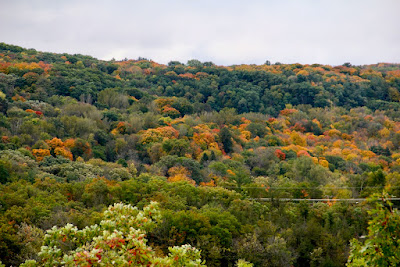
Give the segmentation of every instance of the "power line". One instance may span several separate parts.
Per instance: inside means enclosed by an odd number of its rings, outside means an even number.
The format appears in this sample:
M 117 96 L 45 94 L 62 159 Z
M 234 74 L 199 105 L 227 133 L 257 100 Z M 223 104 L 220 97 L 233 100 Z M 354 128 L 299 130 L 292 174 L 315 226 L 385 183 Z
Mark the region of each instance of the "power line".
M 288 202 L 293 201 L 299 201 L 318 202 L 353 202 L 357 203 L 358 202 L 362 202 L 367 200 L 369 200 L 365 198 L 361 198 L 341 199 L 321 199 L 293 198 L 251 198 L 251 200 L 262 201 L 274 201 L 272 200 L 284 201 Z M 394 201 L 400 201 L 400 198 L 388 198 L 385 200 Z
M 375 186 L 355 187 L 270 187 L 266 186 L 262 187 L 245 187 L 245 186 L 240 188 L 238 187 L 225 187 L 225 186 L 222 188 L 233 189 L 261 189 L 266 190 L 264 189 L 273 190 L 295 190 L 299 189 L 304 190 L 310 190 L 323 189 L 327 190 L 332 189 L 382 189 L 386 187 L 384 186 Z M 390 186 L 390 189 L 396 189 L 400 188 L 400 186 Z

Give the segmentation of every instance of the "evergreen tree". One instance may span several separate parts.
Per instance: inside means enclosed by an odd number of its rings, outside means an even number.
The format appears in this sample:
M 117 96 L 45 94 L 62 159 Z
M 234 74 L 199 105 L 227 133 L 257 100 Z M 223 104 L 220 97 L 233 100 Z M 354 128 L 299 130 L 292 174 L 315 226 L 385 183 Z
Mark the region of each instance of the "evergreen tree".
M 233 144 L 232 141 L 232 135 L 227 127 L 223 127 L 220 132 L 219 135 L 220 140 L 223 146 L 224 151 L 227 153 L 233 152 L 232 151 Z

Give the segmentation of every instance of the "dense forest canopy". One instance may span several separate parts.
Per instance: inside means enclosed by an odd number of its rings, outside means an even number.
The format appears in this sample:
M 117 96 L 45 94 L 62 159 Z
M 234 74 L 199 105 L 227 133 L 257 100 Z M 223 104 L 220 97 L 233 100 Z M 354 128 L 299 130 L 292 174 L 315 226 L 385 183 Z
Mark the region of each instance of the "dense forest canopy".
M 0 260 L 9 267 L 26 262 L 24 266 L 61 265 L 70 263 L 108 265 L 104 258 L 117 260 L 121 264 L 165 264 L 169 266 L 252 266 L 342 266 L 349 262 L 353 267 L 378 262 L 382 267 L 400 263 L 398 256 L 386 253 L 398 248 L 399 243 L 376 242 L 374 232 L 391 232 L 390 240 L 399 240 L 399 216 L 395 201 L 386 212 L 384 205 L 376 207 L 376 193 L 388 192 L 387 198 L 400 196 L 400 65 L 385 63 L 355 67 L 349 63 L 338 66 L 320 65 L 280 64 L 218 66 L 213 63 L 190 60 L 186 63 L 172 61 L 164 65 L 145 59 L 114 61 L 105 61 L 82 55 L 48 53 L 0 43 Z M 392 255 L 378 259 L 360 253 L 365 235 L 372 244 L 386 244 L 380 255 Z M 151 205 L 157 205 L 157 221 L 148 228 L 139 222 L 144 218 L 151 221 L 151 214 L 144 215 L 132 206 L 145 209 Z M 366 198 L 375 195 L 375 201 L 356 203 L 335 200 Z M 330 199 L 324 202 L 284 201 L 279 199 Z M 122 218 L 112 212 L 117 207 L 127 216 Z M 383 224 L 377 218 L 390 221 Z M 99 230 L 110 231 L 110 236 Z

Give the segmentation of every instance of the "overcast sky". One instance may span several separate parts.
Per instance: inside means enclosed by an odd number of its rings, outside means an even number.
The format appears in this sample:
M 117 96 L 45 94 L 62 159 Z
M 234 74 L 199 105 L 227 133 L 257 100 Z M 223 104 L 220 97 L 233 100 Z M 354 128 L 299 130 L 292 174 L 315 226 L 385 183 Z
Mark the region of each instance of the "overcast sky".
M 400 63 L 400 0 L 259 0 L 154 0 L 142 1 L 130 0 L 94 1 L 76 0 L 0 0 L 0 41 L 42 51 L 76 53 L 89 55 L 102 59 L 135 59 L 140 56 L 162 63 L 177 60 L 185 63 L 190 59 L 198 59 L 202 61 L 211 61 L 219 65 L 229 65 L 247 63 L 261 64 L 268 60 L 272 62 L 313 64 L 317 63 L 337 65 L 349 62 L 356 65 L 383 62 Z

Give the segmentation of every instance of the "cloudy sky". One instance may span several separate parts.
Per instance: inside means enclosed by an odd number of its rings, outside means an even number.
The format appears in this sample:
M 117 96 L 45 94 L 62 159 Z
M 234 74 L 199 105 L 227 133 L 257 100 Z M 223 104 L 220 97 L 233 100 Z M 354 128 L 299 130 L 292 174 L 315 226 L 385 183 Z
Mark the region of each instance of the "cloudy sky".
M 400 0 L 394 0 L 251 0 L 150 0 L 146 1 L 126 0 L 0 0 L 0 41 L 42 51 L 76 53 L 89 55 L 102 59 L 116 59 L 145 57 L 161 63 L 177 60 L 186 63 L 190 58 L 213 62 L 220 65 L 228 65 L 246 63 L 262 64 L 266 61 L 288 63 L 319 63 L 337 65 L 349 62 L 356 65 L 383 62 L 400 63 Z

